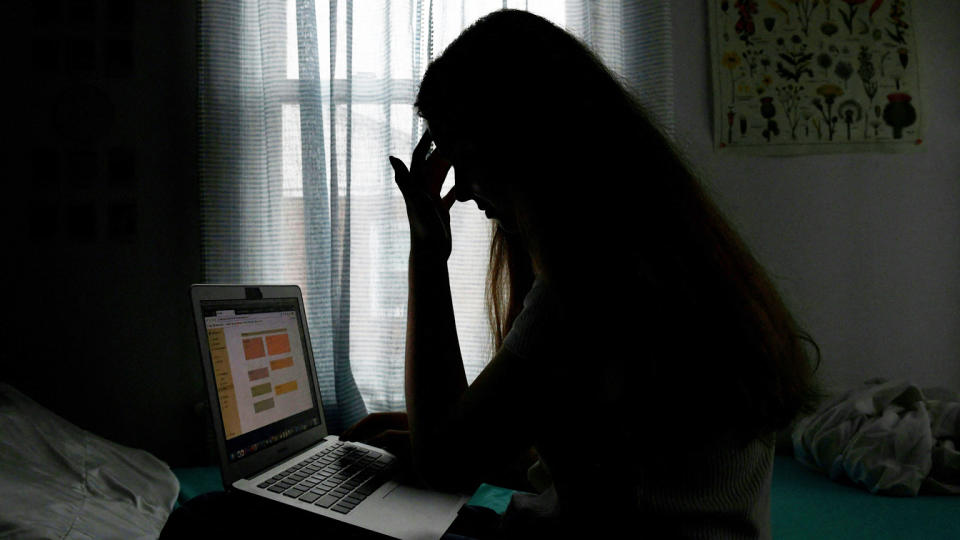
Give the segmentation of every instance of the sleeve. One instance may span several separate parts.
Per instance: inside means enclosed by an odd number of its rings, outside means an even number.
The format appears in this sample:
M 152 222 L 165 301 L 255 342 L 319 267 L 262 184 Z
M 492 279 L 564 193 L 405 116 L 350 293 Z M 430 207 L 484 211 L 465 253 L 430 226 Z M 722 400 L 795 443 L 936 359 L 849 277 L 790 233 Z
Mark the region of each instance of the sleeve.
M 525 306 L 504 341 L 504 345 L 468 388 L 460 400 L 450 411 L 438 440 L 443 443 L 431 448 L 433 453 L 423 456 L 423 462 L 428 463 L 435 487 L 443 486 L 444 481 L 460 485 L 473 478 L 486 477 L 525 454 L 534 443 L 536 426 L 542 425 L 548 416 L 554 413 L 559 394 L 548 369 L 540 364 L 540 359 L 550 358 L 540 347 L 547 346 L 557 314 L 550 309 L 551 303 L 547 287 L 535 285 L 525 299 Z
M 563 327 L 563 312 L 562 307 L 551 290 L 548 284 L 538 279 L 534 284 L 524 300 L 524 307 L 505 337 L 503 347 L 519 357 L 533 359 L 556 346 L 557 336 L 562 335 Z

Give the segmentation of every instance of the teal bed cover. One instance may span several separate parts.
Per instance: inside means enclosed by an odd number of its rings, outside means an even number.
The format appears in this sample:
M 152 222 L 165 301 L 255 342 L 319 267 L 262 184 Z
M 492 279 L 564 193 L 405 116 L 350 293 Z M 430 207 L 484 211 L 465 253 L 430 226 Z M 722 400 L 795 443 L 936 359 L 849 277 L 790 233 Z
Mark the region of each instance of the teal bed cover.
M 780 540 L 806 539 L 827 540 L 841 539 L 902 540 L 906 539 L 951 540 L 960 539 L 960 497 L 927 495 L 914 497 L 893 497 L 873 495 L 861 488 L 851 485 L 834 482 L 821 473 L 808 469 L 791 457 L 778 455 L 775 459 L 774 473 L 772 485 L 771 516 L 774 538 Z M 181 485 L 179 504 L 199 494 L 223 489 L 218 467 L 173 469 Z M 488 507 L 500 513 L 504 511 L 513 491 L 483 483 L 468 503 Z

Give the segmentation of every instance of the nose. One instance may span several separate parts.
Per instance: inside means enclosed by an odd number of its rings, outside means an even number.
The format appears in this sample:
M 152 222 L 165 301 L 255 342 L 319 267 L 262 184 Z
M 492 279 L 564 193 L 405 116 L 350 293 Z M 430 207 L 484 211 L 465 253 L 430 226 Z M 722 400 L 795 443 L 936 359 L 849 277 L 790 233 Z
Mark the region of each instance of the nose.
M 466 184 L 461 182 L 457 182 L 455 186 L 456 188 L 456 200 L 460 202 L 465 202 L 469 200 L 473 199 L 473 194 Z

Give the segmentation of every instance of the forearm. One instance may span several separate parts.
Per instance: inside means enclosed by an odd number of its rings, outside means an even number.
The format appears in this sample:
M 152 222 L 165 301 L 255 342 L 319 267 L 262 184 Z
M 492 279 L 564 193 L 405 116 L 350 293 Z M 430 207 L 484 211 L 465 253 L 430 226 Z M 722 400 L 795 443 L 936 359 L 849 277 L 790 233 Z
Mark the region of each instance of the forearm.
M 449 418 L 448 414 L 466 390 L 467 384 L 458 341 L 446 262 L 439 259 L 420 256 L 412 249 L 409 264 L 409 283 L 405 367 L 405 394 L 415 460 L 436 453 L 436 446 L 444 436 L 444 422 Z

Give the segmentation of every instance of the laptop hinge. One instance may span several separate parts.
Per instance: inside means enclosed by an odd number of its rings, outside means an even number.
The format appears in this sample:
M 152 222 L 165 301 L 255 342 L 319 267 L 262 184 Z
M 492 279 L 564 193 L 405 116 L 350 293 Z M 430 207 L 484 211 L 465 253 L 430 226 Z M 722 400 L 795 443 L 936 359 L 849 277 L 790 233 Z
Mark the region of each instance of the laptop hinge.
M 275 463 L 264 467 L 249 475 L 244 477 L 245 480 L 250 480 L 260 475 L 264 472 L 276 466 L 279 463 Z M 324 437 L 312 445 L 315 446 L 314 447 L 321 444 L 327 440 L 327 437 Z M 306 450 L 308 448 L 305 448 L 300 451 Z

